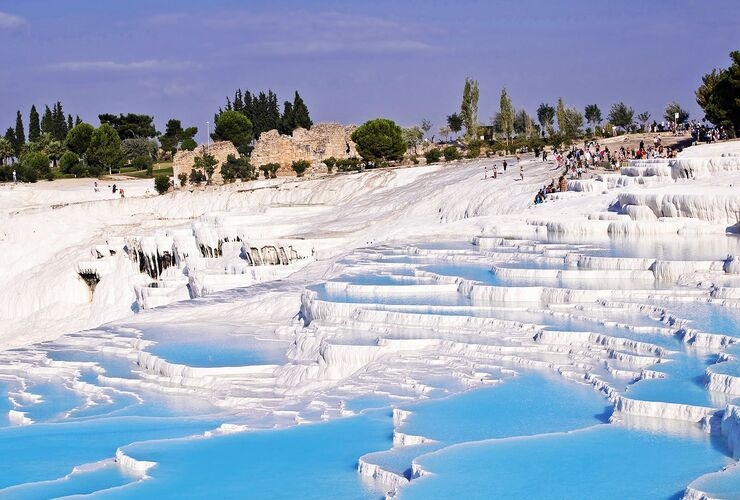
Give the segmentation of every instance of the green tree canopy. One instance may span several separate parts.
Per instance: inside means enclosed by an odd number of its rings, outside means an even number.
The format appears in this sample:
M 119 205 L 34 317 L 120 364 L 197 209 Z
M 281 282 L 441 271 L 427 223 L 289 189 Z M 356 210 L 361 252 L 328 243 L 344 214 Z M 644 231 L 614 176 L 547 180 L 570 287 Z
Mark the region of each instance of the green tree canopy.
M 28 137 L 31 142 L 38 140 L 41 134 L 40 121 L 40 117 L 36 109 L 35 105 L 32 105 L 29 115 L 29 133 Z
M 740 51 L 734 51 L 729 54 L 732 62 L 728 69 L 714 70 L 702 78 L 702 84 L 696 91 L 697 103 L 702 107 L 707 120 L 717 125 L 725 126 L 736 136 L 740 134 L 740 84 Z
M 458 133 L 462 130 L 463 120 L 461 116 L 457 113 L 452 113 L 446 117 L 448 126 L 451 132 Z
M 367 161 L 375 163 L 375 162 L 387 160 L 400 160 L 406 150 L 406 146 L 401 129 L 396 123 L 388 119 L 379 118 L 367 121 L 353 132 L 351 137 L 357 146 L 358 153 Z
M 537 110 L 537 114 L 538 120 L 542 128 L 547 131 L 548 135 L 552 135 L 555 113 L 555 109 L 550 105 L 545 103 L 541 103 Z
M 602 114 L 600 108 L 595 104 L 590 104 L 585 106 L 585 118 L 588 123 L 596 125 L 602 121 Z
M 95 129 L 92 125 L 82 122 L 73 127 L 67 134 L 65 141 L 67 148 L 68 148 L 79 156 L 84 155 L 89 147 L 92 136 Z
M 503 88 L 501 93 L 500 100 L 499 123 L 500 132 L 505 136 L 508 145 L 511 137 L 514 131 L 515 112 L 511 100 L 508 96 L 506 88 Z
M 681 124 L 687 121 L 689 117 L 689 112 L 684 109 L 676 102 L 670 102 L 666 107 L 664 113 L 664 117 L 667 121 L 672 122 L 677 121 L 678 124 Z M 678 114 L 678 118 L 676 121 L 676 114 Z
M 310 129 L 313 124 L 310 118 L 308 109 L 303 100 L 297 91 L 295 91 L 293 104 L 292 105 L 292 112 L 293 112 L 295 128 L 300 127 L 306 129 Z
M 123 164 L 124 158 L 121 149 L 121 140 L 115 129 L 106 122 L 93 131 L 89 146 L 86 153 L 87 160 L 90 171 L 93 175 L 98 175 L 103 171 L 107 169 L 119 168 Z
M 4 165 L 7 159 L 12 157 L 14 153 L 13 146 L 11 142 L 8 138 L 4 137 L 0 137 L 0 165 Z
M 608 119 L 611 124 L 615 126 L 620 127 L 626 130 L 631 126 L 634 120 L 634 110 L 621 102 L 613 104 L 608 115 Z
M 101 114 L 98 116 L 101 124 L 108 124 L 117 132 L 121 140 L 129 138 L 143 137 L 152 138 L 157 137 L 157 132 L 153 122 L 154 118 L 148 115 L 129 113 L 125 115 L 121 114 L 117 116 L 113 114 Z
M 465 135 L 468 140 L 477 139 L 478 119 L 479 86 L 477 81 L 470 78 L 466 77 L 462 98 L 460 116 L 465 127 L 466 131 Z
M 220 140 L 231 141 L 238 150 L 249 145 L 253 137 L 252 133 L 253 131 L 252 124 L 249 119 L 241 113 L 236 111 L 225 111 L 219 115 L 216 121 L 214 131 L 211 137 L 215 140 Z
M 23 155 L 21 159 L 21 164 L 23 168 L 34 171 L 39 176 L 48 174 L 50 170 L 50 161 L 48 156 L 44 153 L 40 151 L 34 151 Z
M 20 111 L 17 111 L 16 120 L 15 130 L 14 151 L 16 156 L 19 156 L 26 142 L 24 128 L 22 118 Z
M 141 137 L 133 138 L 126 139 L 121 142 L 121 150 L 125 158 L 129 160 L 145 157 L 146 158 L 155 159 L 158 147 L 154 140 Z
M 207 181 L 207 184 L 211 184 L 211 180 L 213 175 L 215 171 L 215 167 L 218 163 L 215 157 L 209 154 L 204 150 L 201 155 L 195 157 L 193 166 L 194 170 L 199 170 L 205 173 Z

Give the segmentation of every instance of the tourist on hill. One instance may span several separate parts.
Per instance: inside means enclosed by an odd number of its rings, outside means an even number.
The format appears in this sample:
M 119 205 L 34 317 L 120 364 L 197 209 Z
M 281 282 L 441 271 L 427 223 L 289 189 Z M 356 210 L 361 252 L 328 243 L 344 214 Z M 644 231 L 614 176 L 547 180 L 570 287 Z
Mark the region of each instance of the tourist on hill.
M 13 181 L 15 183 L 17 183 L 17 176 L 15 168 L 12 173 Z

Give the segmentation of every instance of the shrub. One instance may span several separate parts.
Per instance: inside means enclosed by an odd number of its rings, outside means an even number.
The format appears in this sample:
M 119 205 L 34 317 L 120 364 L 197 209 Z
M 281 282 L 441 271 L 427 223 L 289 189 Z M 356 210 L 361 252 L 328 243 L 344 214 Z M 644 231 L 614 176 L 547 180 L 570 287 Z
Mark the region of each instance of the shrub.
M 178 174 L 178 178 L 180 183 L 180 186 L 183 187 L 186 185 L 188 178 L 187 174 L 183 172 L 183 173 Z
M 327 167 L 328 173 L 332 173 L 333 169 L 336 165 L 337 164 L 337 160 L 336 158 L 332 156 L 324 160 L 323 162 Z
M 276 163 L 269 163 L 260 166 L 259 168 L 263 173 L 265 179 L 276 178 L 276 174 L 280 167 L 280 164 Z
M 165 193 L 169 190 L 170 184 L 170 178 L 166 175 L 158 175 L 154 177 L 154 185 L 157 192 L 161 195 Z
M 336 165 L 338 170 L 344 172 L 351 171 L 355 171 L 360 169 L 360 160 L 355 157 L 345 159 L 337 160 Z
M 441 158 L 442 154 L 442 153 L 437 147 L 426 152 L 424 155 L 428 164 L 439 162 Z
M 206 180 L 206 176 L 205 175 L 202 171 L 197 169 L 193 169 L 190 174 L 189 176 L 189 180 L 191 184 L 199 185 Z
M 415 165 L 417 165 L 419 164 L 419 160 L 417 156 L 416 157 L 415 155 L 410 158 L 411 162 Z
M 457 160 L 461 158 L 461 154 L 455 146 L 448 146 L 443 149 L 443 154 L 446 161 L 452 161 Z
M 470 159 L 474 159 L 479 157 L 481 152 L 482 141 L 478 140 L 473 140 L 468 143 L 467 148 L 467 152 L 466 157 Z
M 306 160 L 298 160 L 292 162 L 291 168 L 296 172 L 297 177 L 303 177 L 306 170 L 310 167 L 311 163 Z
M 243 157 L 236 157 L 233 155 L 228 155 L 227 159 L 221 167 L 221 172 L 224 182 L 228 183 L 233 182 L 238 178 L 244 181 L 251 180 L 254 175 L 254 169 L 247 158 Z

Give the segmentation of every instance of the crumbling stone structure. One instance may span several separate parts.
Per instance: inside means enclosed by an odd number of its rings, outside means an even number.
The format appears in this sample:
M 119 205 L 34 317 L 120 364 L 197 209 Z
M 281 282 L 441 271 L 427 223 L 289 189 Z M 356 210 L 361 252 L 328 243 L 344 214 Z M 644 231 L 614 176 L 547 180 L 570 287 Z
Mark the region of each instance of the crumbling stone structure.
M 173 160 L 173 174 L 175 178 L 175 185 L 179 187 L 178 178 L 179 173 L 184 173 L 189 176 L 192 170 L 196 156 L 202 155 L 204 150 L 207 150 L 208 154 L 212 155 L 218 162 L 216 166 L 212 180 L 213 183 L 218 184 L 224 183 L 220 172 L 221 166 L 226 162 L 228 155 L 233 155 L 238 158 L 239 154 L 237 150 L 231 142 L 227 141 L 221 141 L 205 145 L 198 146 L 194 151 L 178 151 Z

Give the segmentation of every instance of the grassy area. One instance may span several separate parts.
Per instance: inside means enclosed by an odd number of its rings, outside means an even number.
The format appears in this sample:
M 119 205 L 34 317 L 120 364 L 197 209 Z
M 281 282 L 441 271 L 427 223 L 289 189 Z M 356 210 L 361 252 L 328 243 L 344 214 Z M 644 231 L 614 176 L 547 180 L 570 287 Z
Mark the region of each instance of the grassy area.
M 152 177 L 159 175 L 173 176 L 173 170 L 171 162 L 167 165 L 162 168 L 156 168 L 165 164 L 159 164 L 155 165 L 152 171 Z M 131 172 L 126 172 L 122 170 L 122 174 L 137 178 L 150 178 L 146 170 L 143 170 Z

